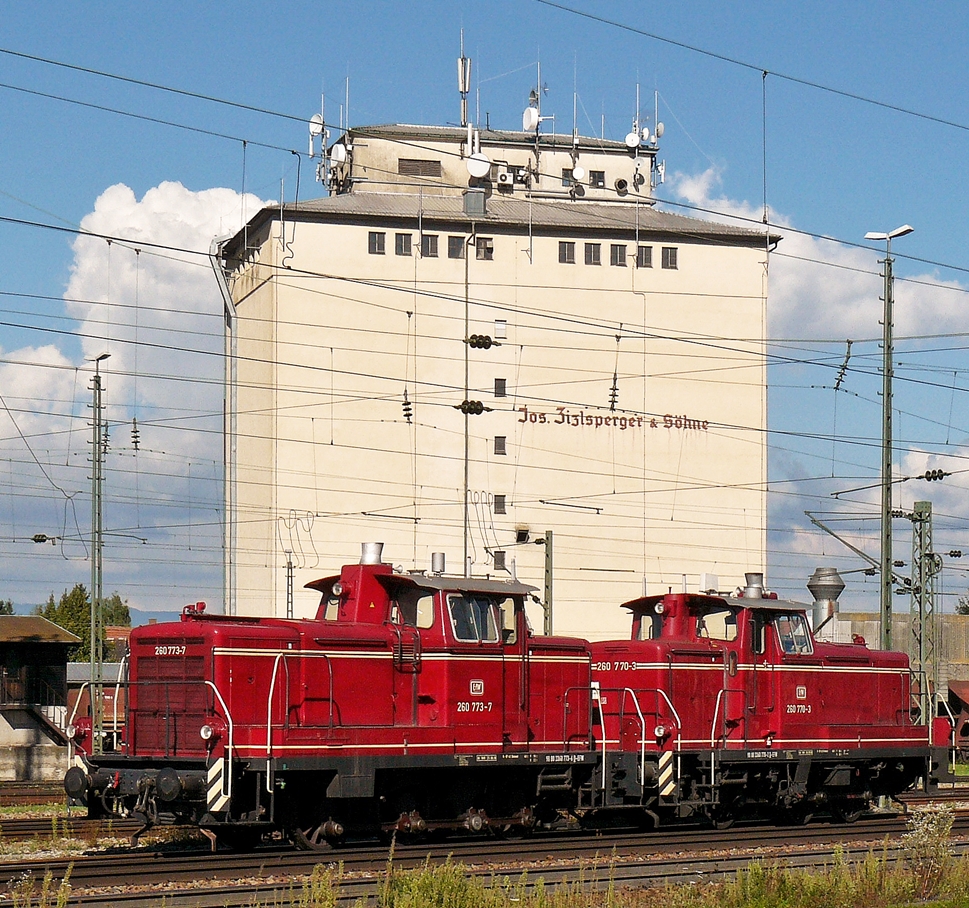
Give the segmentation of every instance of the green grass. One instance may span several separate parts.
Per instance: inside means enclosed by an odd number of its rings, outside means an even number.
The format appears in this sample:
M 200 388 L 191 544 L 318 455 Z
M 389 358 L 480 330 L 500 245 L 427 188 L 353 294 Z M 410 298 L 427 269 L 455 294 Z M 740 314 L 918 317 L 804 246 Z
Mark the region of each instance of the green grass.
M 527 875 L 482 879 L 471 876 L 462 865 L 451 861 L 406 872 L 395 869 L 392 852 L 375 901 L 377 908 L 911 908 L 914 904 L 930 908 L 969 908 L 969 858 L 952 859 L 949 840 L 954 813 L 947 808 L 914 811 L 901 844 L 901 860 L 890 862 L 887 850 L 870 854 L 862 863 L 848 863 L 839 850 L 826 868 L 792 869 L 755 861 L 727 881 L 649 889 L 628 889 L 615 886 L 609 866 L 588 869 L 572 882 L 556 886 L 546 886 L 540 878 L 530 881 Z M 343 868 L 333 871 L 319 865 L 300 891 L 291 892 L 290 903 L 301 908 L 332 908 L 336 904 Z

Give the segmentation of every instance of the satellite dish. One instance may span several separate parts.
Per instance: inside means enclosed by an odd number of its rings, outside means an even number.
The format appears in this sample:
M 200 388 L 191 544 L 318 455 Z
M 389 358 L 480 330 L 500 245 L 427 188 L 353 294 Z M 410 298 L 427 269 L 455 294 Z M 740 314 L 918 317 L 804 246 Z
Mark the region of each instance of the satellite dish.
M 636 149 L 640 144 L 640 136 L 638 131 L 632 131 L 625 136 L 625 145 L 630 149 Z
M 538 127 L 540 118 L 537 108 L 533 107 L 527 107 L 523 112 L 522 125 L 523 131 L 527 132 L 535 130 Z
M 330 156 L 331 162 L 338 164 L 342 164 L 346 162 L 347 158 L 347 150 L 345 144 L 334 144 L 330 150 Z
M 324 117 L 320 114 L 314 114 L 309 121 L 309 132 L 311 136 L 315 137 L 322 134 L 324 127 Z
M 576 182 L 581 182 L 586 176 L 584 168 L 580 165 L 576 164 L 572 170 L 572 179 Z
M 484 178 L 490 173 L 491 165 L 489 158 L 483 152 L 476 152 L 467 159 L 466 165 L 469 173 L 472 177 L 479 178 Z
M 642 143 L 648 143 L 650 139 L 650 133 L 648 127 L 644 127 L 641 132 Z
M 657 122 L 655 130 L 655 138 L 657 139 L 661 138 L 665 130 L 665 125 L 661 122 Z

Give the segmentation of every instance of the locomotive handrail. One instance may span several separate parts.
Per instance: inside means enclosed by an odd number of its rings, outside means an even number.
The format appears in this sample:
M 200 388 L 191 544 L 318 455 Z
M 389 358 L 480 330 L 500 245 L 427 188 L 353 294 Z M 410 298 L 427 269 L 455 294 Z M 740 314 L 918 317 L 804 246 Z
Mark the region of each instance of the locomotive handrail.
M 325 660 L 329 676 L 329 683 L 330 703 L 328 729 L 332 731 L 333 727 L 333 669 L 331 661 L 327 653 L 289 652 L 285 651 L 277 654 L 274 662 L 267 702 L 266 778 L 266 789 L 268 793 L 272 794 L 274 782 L 272 768 L 272 704 L 277 676 L 280 663 L 286 663 L 289 657 L 302 658 L 321 658 Z M 287 676 L 289 670 L 286 665 Z
M 130 653 L 125 653 L 119 665 L 118 675 L 115 687 L 115 695 L 113 707 L 113 723 L 115 738 L 115 747 L 118 748 L 118 703 L 123 675 L 128 664 Z M 126 711 L 127 709 L 127 695 L 126 697 Z M 127 677 L 124 682 L 128 684 Z
M 722 688 L 717 695 L 711 728 L 710 746 L 712 750 L 716 748 L 717 734 L 717 721 L 720 709 L 720 705 L 724 698 L 725 694 L 731 693 L 742 694 L 744 701 L 744 714 L 746 717 L 747 705 L 747 692 L 742 689 L 734 689 Z M 746 722 L 745 721 L 744 738 L 745 744 L 747 740 Z M 726 746 L 726 741 L 727 733 L 725 733 L 721 736 Z M 723 722 L 726 723 L 726 710 L 724 710 Z
M 951 752 L 949 756 L 950 763 L 954 766 L 957 754 L 956 755 L 955 735 L 957 724 L 954 714 L 948 704 L 947 700 L 937 690 L 934 696 L 936 703 L 941 703 L 949 717 L 951 724 L 951 730 L 946 745 L 947 749 L 951 746 Z M 933 738 L 934 722 L 929 725 L 929 742 L 930 746 L 934 744 Z
M 213 681 L 203 680 L 204 684 L 212 689 L 218 699 L 227 720 L 227 741 L 225 758 L 226 764 L 225 770 L 222 775 L 223 781 L 223 794 L 231 800 L 233 773 L 231 769 L 231 757 L 233 746 L 233 736 L 234 724 L 229 710 L 220 692 Z
M 632 690 L 629 687 L 621 689 L 622 697 L 620 705 L 620 734 L 622 726 L 622 718 L 625 701 L 625 694 L 627 693 L 632 697 L 640 723 L 641 728 L 640 743 L 640 759 L 639 776 L 640 784 L 645 786 L 645 749 L 646 723 L 637 698 Z
M 622 719 L 624 712 L 625 695 L 628 693 L 633 699 L 641 726 L 640 747 L 640 782 L 645 785 L 645 755 L 646 725 L 644 715 L 640 706 L 637 691 L 628 688 L 597 688 L 599 696 L 595 698 L 598 705 L 600 720 L 603 730 L 603 742 L 605 746 L 606 737 L 604 715 L 602 711 L 601 700 L 601 693 L 615 692 L 622 695 L 618 711 L 619 729 L 618 735 L 622 736 Z M 676 724 L 675 749 L 678 755 L 682 749 L 682 723 L 677 711 L 665 691 L 658 688 L 641 688 L 638 693 L 645 694 L 654 693 L 664 700 Z M 602 754 L 605 762 L 605 747 Z
M 78 694 L 69 718 L 67 722 L 68 727 L 73 725 L 85 688 L 90 686 L 90 682 L 83 682 L 78 690 Z M 74 742 L 73 738 L 68 738 L 67 761 L 68 767 L 73 766 L 74 753 Z

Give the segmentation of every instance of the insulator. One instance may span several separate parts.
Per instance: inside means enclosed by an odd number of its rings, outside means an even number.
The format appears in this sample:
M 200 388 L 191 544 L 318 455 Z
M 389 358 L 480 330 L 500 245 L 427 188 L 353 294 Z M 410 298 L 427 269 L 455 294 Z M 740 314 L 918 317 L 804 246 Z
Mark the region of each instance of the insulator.
M 136 452 L 140 447 L 140 434 L 137 422 L 137 418 L 133 416 L 132 423 L 131 438 L 132 446 Z
M 614 372 L 612 388 L 611 386 L 609 397 L 610 411 L 615 411 L 618 400 L 618 381 L 617 374 Z
M 403 393 L 402 409 L 404 418 L 408 424 L 412 424 L 413 411 L 411 402 L 409 400 L 406 388 Z
M 466 415 L 481 415 L 486 409 L 481 401 L 464 400 L 460 405 L 455 405 L 455 408 L 459 410 Z
M 490 347 L 500 345 L 488 335 L 483 335 L 473 334 L 468 339 L 468 343 L 471 348 L 478 349 L 490 349 Z
M 877 572 L 877 568 L 871 567 L 864 570 L 864 574 L 867 576 L 876 576 Z
M 960 558 L 963 556 L 963 552 L 960 550 L 951 550 L 946 554 L 952 558 Z
M 927 470 L 924 474 L 923 478 L 927 481 L 935 481 L 942 480 L 946 475 L 942 469 L 935 469 L 933 470 Z

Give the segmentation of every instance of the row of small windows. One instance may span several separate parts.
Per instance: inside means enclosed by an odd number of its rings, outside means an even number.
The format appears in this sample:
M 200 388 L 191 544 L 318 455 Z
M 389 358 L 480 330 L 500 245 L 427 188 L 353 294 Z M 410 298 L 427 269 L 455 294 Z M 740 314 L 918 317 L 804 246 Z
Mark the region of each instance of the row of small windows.
M 602 243 L 584 243 L 584 261 L 586 265 L 602 265 Z M 576 264 L 576 243 L 572 241 L 559 241 L 559 262 L 563 264 Z M 623 244 L 610 244 L 610 266 L 627 267 L 627 246 Z M 636 268 L 653 268 L 653 246 L 636 246 Z M 661 264 L 664 269 L 674 270 L 678 269 L 678 247 L 661 247 Z
M 494 240 L 490 237 L 475 237 L 475 255 L 478 260 L 491 261 L 494 257 Z M 432 258 L 439 256 L 439 236 L 431 234 L 421 234 L 421 257 Z M 370 255 L 384 255 L 386 250 L 386 233 L 377 231 L 369 231 L 368 250 Z M 464 259 L 466 243 L 464 236 L 448 236 L 447 254 L 449 259 Z M 558 261 L 564 264 L 576 264 L 576 241 L 559 241 Z M 584 243 L 584 261 L 586 265 L 602 265 L 602 243 Z M 395 255 L 412 256 L 412 233 L 395 233 Z M 610 244 L 610 266 L 627 267 L 627 246 L 623 244 Z M 663 246 L 661 250 L 661 265 L 663 269 L 674 270 L 678 269 L 678 248 Z M 638 245 L 636 249 L 636 268 L 653 268 L 653 247 Z
M 606 183 L 605 178 L 605 171 L 594 170 L 590 170 L 588 176 L 588 185 L 592 188 L 605 188 Z M 561 185 L 564 187 L 571 187 L 575 181 L 572 168 L 562 168 L 562 180 Z
M 478 260 L 494 260 L 494 242 L 492 237 L 475 237 L 475 255 Z M 421 234 L 421 257 L 430 258 L 439 257 L 439 236 L 431 234 Z M 370 231 L 368 239 L 368 252 L 372 255 L 386 255 L 386 232 Z M 448 236 L 447 253 L 449 259 L 464 259 L 466 242 L 464 236 Z M 412 256 L 412 233 L 395 233 L 395 254 L 399 256 Z

